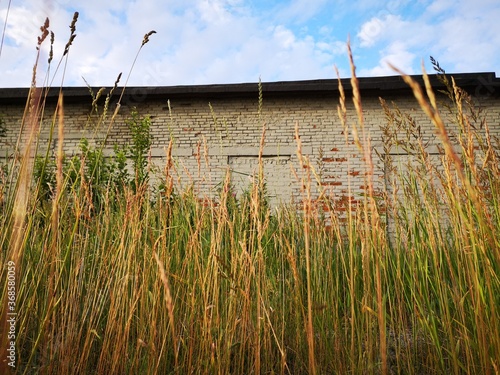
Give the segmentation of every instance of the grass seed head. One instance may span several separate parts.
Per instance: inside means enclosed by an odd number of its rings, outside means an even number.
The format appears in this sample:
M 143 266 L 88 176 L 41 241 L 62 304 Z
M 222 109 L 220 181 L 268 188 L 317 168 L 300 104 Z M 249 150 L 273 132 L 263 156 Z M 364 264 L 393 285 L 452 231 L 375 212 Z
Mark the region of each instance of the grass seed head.
M 50 24 L 49 19 L 50 18 L 46 18 L 44 23 L 40 28 L 41 32 L 42 32 L 41 36 L 38 37 L 37 50 L 38 50 L 40 46 L 49 34 L 49 30 L 48 29 Z
M 69 49 L 73 42 L 76 37 L 75 30 L 76 32 L 76 23 L 78 19 L 79 13 L 75 11 L 70 27 L 71 32 L 69 40 L 66 45 L 65 48 L 63 55 L 63 56 L 67 54 L 69 51 Z
M 149 37 L 153 34 L 157 32 L 154 30 L 151 31 L 146 34 L 145 35 L 142 42 L 141 47 L 145 45 L 145 44 L 149 42 Z

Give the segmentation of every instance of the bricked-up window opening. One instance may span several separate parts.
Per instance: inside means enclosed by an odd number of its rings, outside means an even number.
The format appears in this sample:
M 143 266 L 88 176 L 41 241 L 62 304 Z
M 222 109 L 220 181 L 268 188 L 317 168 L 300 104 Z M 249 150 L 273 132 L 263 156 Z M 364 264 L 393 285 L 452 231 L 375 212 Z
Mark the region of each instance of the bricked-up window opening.
M 292 195 L 292 186 L 293 178 L 290 167 L 291 155 L 267 155 L 262 158 L 264 176 L 264 180 L 266 184 L 266 189 L 271 207 L 276 207 L 282 203 L 289 203 L 284 199 L 289 199 Z M 238 198 L 251 187 L 252 181 L 257 181 L 259 166 L 259 160 L 258 156 L 239 156 L 228 156 L 228 164 L 231 171 L 231 181 L 235 192 Z

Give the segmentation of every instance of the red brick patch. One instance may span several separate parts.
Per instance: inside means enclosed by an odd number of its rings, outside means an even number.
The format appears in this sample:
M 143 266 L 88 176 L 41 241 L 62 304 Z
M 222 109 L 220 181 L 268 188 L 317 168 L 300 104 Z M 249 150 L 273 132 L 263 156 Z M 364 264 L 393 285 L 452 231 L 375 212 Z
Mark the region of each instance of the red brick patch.
M 342 184 L 342 182 L 340 181 L 333 181 L 329 182 L 323 182 L 322 185 L 327 186 L 341 186 Z

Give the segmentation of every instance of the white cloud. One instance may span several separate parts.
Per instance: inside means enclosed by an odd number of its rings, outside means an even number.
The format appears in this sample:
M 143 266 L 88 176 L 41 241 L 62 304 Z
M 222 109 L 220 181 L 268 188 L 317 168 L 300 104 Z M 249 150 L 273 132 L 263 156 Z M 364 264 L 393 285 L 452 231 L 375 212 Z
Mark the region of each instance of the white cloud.
M 151 41 L 143 50 L 133 73 L 131 80 L 141 85 L 196 84 L 228 82 L 257 81 L 260 75 L 265 80 L 299 79 L 316 78 L 332 75 L 333 54 L 338 53 L 339 47 L 333 43 L 321 42 L 307 35 L 298 35 L 291 29 L 283 25 L 265 21 L 251 13 L 249 9 L 241 6 L 241 1 L 197 1 L 197 6 L 180 15 L 173 21 L 178 29 L 175 33 L 164 27 L 154 28 L 159 32 L 151 37 Z M 148 58 L 157 63 L 147 63 Z M 328 44 L 333 48 L 328 51 Z M 168 37 L 175 34 L 175 38 Z
M 381 52 L 382 57 L 377 66 L 369 69 L 363 69 L 359 71 L 359 76 L 380 76 L 395 75 L 396 73 L 390 66 L 390 64 L 407 74 L 414 74 L 416 73 L 414 69 L 416 55 L 408 50 L 407 45 L 397 41 L 384 48 Z
M 212 1 L 206 0 L 202 0 L 198 5 L 199 11 L 201 15 L 203 21 L 209 23 L 222 23 L 227 22 L 230 18 L 230 14 L 226 8 L 226 5 L 232 5 L 222 1 L 218 0 Z
M 457 2 L 454 0 L 435 0 L 427 7 L 426 12 L 434 16 L 450 10 Z
M 373 45 L 377 40 L 382 31 L 384 25 L 381 19 L 374 17 L 369 21 L 363 24 L 360 31 L 357 36 L 361 41 L 361 47 L 369 47 Z
M 278 19 L 282 21 L 289 20 L 294 20 L 300 22 L 304 22 L 308 20 L 312 17 L 316 15 L 324 7 L 328 0 L 292 0 L 292 1 L 281 6 L 279 10 Z
M 296 39 L 294 34 L 288 29 L 281 25 L 279 25 L 274 29 L 273 36 L 274 38 L 280 46 L 281 46 L 285 49 L 289 49 L 293 47 L 296 42 Z
M 36 35 L 40 35 L 40 26 L 44 24 L 45 17 L 42 11 L 33 11 L 24 7 L 14 7 L 9 14 L 9 23 L 6 29 L 6 38 L 10 39 L 15 44 L 24 47 L 31 45 L 36 41 Z M 5 20 L 6 12 L 2 12 L 2 19 Z
M 400 32 L 404 32 L 406 23 L 402 20 L 400 16 L 391 14 L 388 14 L 380 18 L 378 17 L 374 17 L 362 25 L 357 36 L 360 40 L 360 45 L 363 47 L 370 47 L 382 40 L 390 37 L 394 35 L 401 35 Z
M 434 42 L 436 51 L 435 56 L 447 71 L 462 72 L 471 72 L 485 70 L 493 71 L 497 69 L 500 56 L 500 15 L 500 6 L 490 1 L 479 1 L 473 4 L 461 0 L 454 12 L 440 22 L 439 31 L 434 36 Z
M 466 0 L 453 1 L 445 0 L 432 1 L 421 13 L 413 13 L 407 16 L 392 14 L 381 17 L 374 17 L 362 24 L 357 35 L 358 41 L 356 52 L 359 55 L 373 55 L 378 56 L 378 62 L 369 66 L 364 66 L 362 71 L 364 75 L 380 75 L 391 74 L 390 70 L 385 62 L 389 61 L 408 73 L 420 73 L 422 59 L 428 63 L 430 54 L 440 61 L 441 65 L 448 71 L 459 72 L 472 72 L 484 70 L 497 70 L 496 62 L 500 57 L 500 6 L 490 0 L 481 0 L 476 3 L 472 3 Z

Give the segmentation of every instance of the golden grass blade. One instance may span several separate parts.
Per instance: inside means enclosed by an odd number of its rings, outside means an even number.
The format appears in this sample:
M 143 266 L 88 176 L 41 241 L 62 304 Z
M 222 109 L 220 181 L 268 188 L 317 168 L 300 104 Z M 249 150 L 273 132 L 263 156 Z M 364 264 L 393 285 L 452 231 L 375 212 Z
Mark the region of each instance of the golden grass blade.
M 159 258 L 157 252 L 154 250 L 153 254 L 159 270 L 160 278 L 162 282 L 164 287 L 165 297 L 164 296 L 166 306 L 168 313 L 170 326 L 171 328 L 172 340 L 174 348 L 175 360 L 175 368 L 179 367 L 178 366 L 178 353 L 177 338 L 175 326 L 174 313 L 174 308 L 172 296 L 168 280 L 163 263 Z

